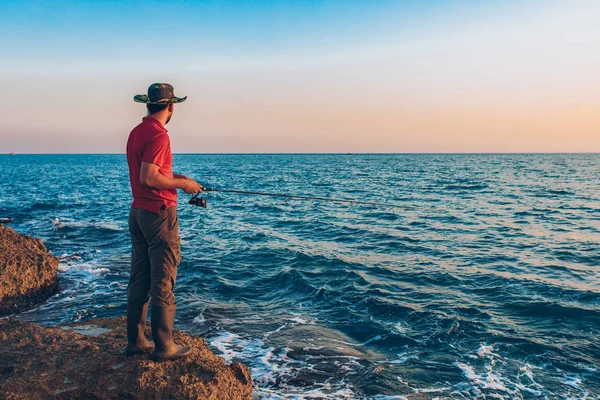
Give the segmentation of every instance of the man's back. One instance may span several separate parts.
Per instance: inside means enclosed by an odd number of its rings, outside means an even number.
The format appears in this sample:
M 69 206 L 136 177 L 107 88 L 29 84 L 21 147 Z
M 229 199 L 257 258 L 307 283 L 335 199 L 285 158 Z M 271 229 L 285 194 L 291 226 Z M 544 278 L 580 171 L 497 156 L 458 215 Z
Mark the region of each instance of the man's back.
M 127 144 L 127 154 L 132 194 L 134 198 L 132 207 L 144 209 L 152 212 L 159 213 L 163 205 L 167 208 L 177 205 L 177 189 L 164 189 L 160 190 L 152 189 L 142 186 L 140 180 L 140 171 L 142 162 L 148 162 L 159 166 L 159 174 L 173 178 L 172 163 L 172 156 L 169 137 L 167 131 L 161 123 L 152 116 L 148 116 L 137 126 L 131 131 Z

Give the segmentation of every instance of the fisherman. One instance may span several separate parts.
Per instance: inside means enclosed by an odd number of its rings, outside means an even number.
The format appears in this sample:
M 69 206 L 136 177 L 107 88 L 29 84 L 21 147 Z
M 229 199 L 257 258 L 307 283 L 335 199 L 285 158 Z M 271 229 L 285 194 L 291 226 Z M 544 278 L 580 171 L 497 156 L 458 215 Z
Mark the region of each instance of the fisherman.
M 175 345 L 172 336 L 176 306 L 173 290 L 175 285 L 177 269 L 181 258 L 177 208 L 177 188 L 189 194 L 201 192 L 202 188 L 196 181 L 180 174 L 174 174 L 172 170 L 172 155 L 169 136 L 165 127 L 172 118 L 175 103 L 186 101 L 187 96 L 180 98 L 174 96 L 173 86 L 163 83 L 153 83 L 148 89 L 147 94 L 134 96 L 134 101 L 146 104 L 148 114 L 130 133 L 126 149 L 133 199 L 128 220 L 132 244 L 131 270 L 128 287 L 127 318 L 127 334 L 128 342 L 125 355 L 134 355 L 153 350 L 151 360 L 158 361 L 179 359 L 190 354 L 193 348 Z M 152 297 L 151 324 L 154 347 L 146 338 L 144 334 L 150 298 Z

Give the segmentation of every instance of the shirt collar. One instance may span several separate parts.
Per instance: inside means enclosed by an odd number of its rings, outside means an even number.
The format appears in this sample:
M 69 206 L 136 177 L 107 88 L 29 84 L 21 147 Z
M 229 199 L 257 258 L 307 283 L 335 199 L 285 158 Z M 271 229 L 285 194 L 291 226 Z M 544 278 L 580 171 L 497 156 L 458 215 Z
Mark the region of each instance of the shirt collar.
M 158 126 L 158 127 L 166 132 L 168 132 L 164 125 L 159 121 L 157 119 L 150 115 L 144 117 L 143 120 L 154 124 Z

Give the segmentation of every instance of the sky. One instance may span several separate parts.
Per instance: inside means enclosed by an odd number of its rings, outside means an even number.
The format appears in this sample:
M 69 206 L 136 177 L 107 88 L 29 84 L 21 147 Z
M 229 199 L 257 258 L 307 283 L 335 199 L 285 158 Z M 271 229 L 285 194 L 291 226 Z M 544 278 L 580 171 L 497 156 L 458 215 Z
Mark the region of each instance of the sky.
M 145 115 L 145 106 L 132 101 L 134 95 L 144 93 L 152 82 L 172 83 L 177 96 L 188 95 L 188 101 L 177 105 L 168 129 L 174 153 L 237 153 L 390 152 L 394 153 L 483 152 L 600 152 L 600 0 L 538 0 L 284 1 L 56 1 L 0 0 L 2 27 L 0 38 L 0 153 L 123 153 L 129 132 Z

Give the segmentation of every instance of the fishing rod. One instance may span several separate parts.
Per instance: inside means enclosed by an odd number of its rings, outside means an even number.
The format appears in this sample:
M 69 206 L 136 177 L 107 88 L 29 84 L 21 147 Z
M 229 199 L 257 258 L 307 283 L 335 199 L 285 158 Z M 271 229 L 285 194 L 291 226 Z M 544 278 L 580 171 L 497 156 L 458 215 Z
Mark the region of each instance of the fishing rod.
M 356 200 L 343 199 L 323 197 L 300 195 L 295 195 L 254 191 L 247 191 L 228 189 L 219 189 L 207 187 L 203 187 L 202 192 L 218 192 L 249 195 L 257 195 L 266 196 L 287 198 L 307 200 L 327 201 L 366 205 L 381 206 L 392 206 L 389 204 Z M 190 199 L 189 204 L 195 205 L 206 208 L 206 199 L 198 197 L 201 193 L 197 193 Z

